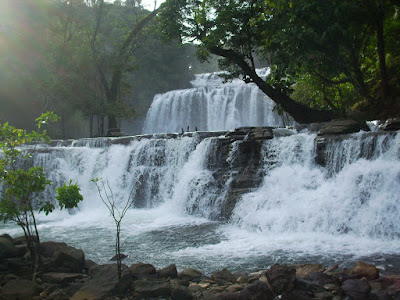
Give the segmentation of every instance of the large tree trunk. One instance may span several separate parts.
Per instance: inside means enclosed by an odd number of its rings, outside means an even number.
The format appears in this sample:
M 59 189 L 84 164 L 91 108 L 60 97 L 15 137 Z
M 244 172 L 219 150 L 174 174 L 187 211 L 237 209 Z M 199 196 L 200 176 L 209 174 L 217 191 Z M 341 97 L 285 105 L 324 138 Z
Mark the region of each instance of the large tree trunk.
M 389 82 L 386 63 L 385 58 L 384 31 L 384 9 L 382 1 L 378 0 L 377 14 L 376 25 L 377 47 L 379 62 L 381 82 L 382 101 L 385 106 L 390 100 Z
M 333 117 L 333 112 L 329 111 L 314 110 L 295 101 L 285 94 L 280 91 L 275 89 L 264 81 L 261 77 L 259 77 L 255 71 L 255 69 L 249 66 L 242 56 L 232 50 L 228 50 L 214 46 L 209 49 L 209 51 L 214 54 L 226 58 L 233 62 L 242 69 L 242 70 L 260 89 L 285 111 L 293 117 L 296 122 L 301 123 L 308 123 L 330 121 Z

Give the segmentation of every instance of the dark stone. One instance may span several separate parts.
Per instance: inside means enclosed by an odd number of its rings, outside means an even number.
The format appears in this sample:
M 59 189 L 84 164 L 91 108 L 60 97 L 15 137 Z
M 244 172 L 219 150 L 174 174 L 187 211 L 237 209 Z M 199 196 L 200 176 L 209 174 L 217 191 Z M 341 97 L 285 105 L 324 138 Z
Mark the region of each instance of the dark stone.
M 43 270 L 47 272 L 66 272 L 79 273 L 83 272 L 85 265 L 85 260 L 83 251 L 70 246 L 64 243 L 54 242 L 45 242 L 41 244 L 42 256 L 50 258 L 50 262 L 45 263 L 43 266 Z
M 13 239 L 10 235 L 6 234 L 1 234 L 0 237 L 0 239 L 4 238 L 8 240 L 13 243 L 14 243 L 13 240 Z
M 134 286 L 135 292 L 140 295 L 140 296 L 145 298 L 154 297 L 167 297 L 171 295 L 171 290 L 169 285 L 168 282 L 161 281 L 145 280 L 139 280 L 135 281 Z
M 161 277 L 166 278 L 177 278 L 178 276 L 177 269 L 175 264 L 172 264 L 158 271 L 158 275 Z
M 192 281 L 201 277 L 202 275 L 203 274 L 199 271 L 195 269 L 191 268 L 185 268 L 178 276 L 178 278 L 190 281 Z
M 53 283 L 64 283 L 71 282 L 85 278 L 88 276 L 80 273 L 61 273 L 49 272 L 51 273 L 46 273 L 42 275 L 42 279 L 46 282 Z
M 121 280 L 118 280 L 118 271 L 116 264 L 108 264 L 106 265 L 98 265 L 94 266 L 89 269 L 89 275 L 92 276 L 91 280 L 84 284 L 81 289 L 72 296 L 71 300 L 82 300 L 86 299 L 89 300 L 104 299 L 110 295 L 122 295 L 126 294 L 131 287 L 134 277 L 126 265 L 122 265 L 122 275 Z
M 88 272 L 90 268 L 96 265 L 97 265 L 97 263 L 91 260 L 86 259 L 84 263 L 84 269 L 87 273 Z
M 190 300 L 194 299 L 193 295 L 187 287 L 180 285 L 172 285 L 171 290 L 171 296 L 172 300 Z
M 341 287 L 341 288 L 347 295 L 351 297 L 355 300 L 359 300 L 368 299 L 370 294 L 371 288 L 371 287 L 368 282 L 364 280 L 353 279 L 349 279 L 345 281 Z
M 240 292 L 239 293 L 239 299 L 242 300 L 265 300 L 274 299 L 275 297 L 274 293 L 271 291 L 266 283 L 259 281 L 253 284 L 249 285 L 248 285 Z
M 285 265 L 274 264 L 270 269 L 266 271 L 266 276 L 270 285 L 272 289 L 275 294 L 279 294 L 288 293 L 292 291 L 294 287 L 294 283 L 296 278 L 296 269 Z
M 153 277 L 157 274 L 156 269 L 153 265 L 149 264 L 142 263 L 138 263 L 133 265 L 129 268 L 131 272 L 131 273 L 138 277 L 138 278 Z
M 5 237 L 0 237 L 0 259 L 9 258 L 17 256 L 17 249 L 7 236 L 3 236 Z
M 357 121 L 349 119 L 342 119 L 338 120 L 333 120 L 330 122 L 325 124 L 318 133 L 319 136 L 325 135 L 329 135 L 348 134 L 358 132 L 362 130 L 365 131 L 370 131 L 369 127 L 367 125 L 364 121 Z
M 219 284 L 233 283 L 236 282 L 237 277 L 231 273 L 226 269 L 223 269 L 223 270 L 215 272 L 211 275 L 211 279 L 215 281 Z
M 118 256 L 120 256 L 120 259 L 121 261 L 128 257 L 128 256 L 122 253 Z M 113 256 L 110 260 L 111 261 L 117 261 L 117 255 Z
M 1 290 L 1 295 L 4 299 L 11 300 L 30 300 L 39 295 L 42 290 L 39 285 L 31 281 L 22 279 L 14 279 L 7 282 Z
M 309 274 L 308 279 L 318 284 L 319 285 L 323 286 L 326 284 L 333 284 L 334 282 L 334 281 L 331 276 L 322 272 L 311 272 L 313 273 Z
M 379 127 L 385 131 L 393 131 L 400 130 L 400 118 L 394 118 L 392 119 L 388 119 L 383 125 L 379 126 Z
M 297 290 L 305 291 L 314 293 L 323 292 L 326 290 L 320 285 L 319 285 L 312 281 L 302 278 L 297 277 L 294 283 L 294 289 Z

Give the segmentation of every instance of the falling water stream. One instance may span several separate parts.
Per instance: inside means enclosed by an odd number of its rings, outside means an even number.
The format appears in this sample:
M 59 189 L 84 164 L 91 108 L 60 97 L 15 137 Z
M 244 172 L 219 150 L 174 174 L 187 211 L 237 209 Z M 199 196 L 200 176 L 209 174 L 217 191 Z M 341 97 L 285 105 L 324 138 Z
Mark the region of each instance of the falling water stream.
M 225 139 L 224 135 L 204 138 L 200 133 L 171 137 L 160 135 L 151 138 L 137 137 L 127 144 L 108 144 L 106 139 L 77 141 L 68 146 L 58 146 L 39 149 L 35 155 L 35 163 L 44 167 L 55 186 L 69 179 L 79 182 L 84 198 L 78 210 L 57 212 L 47 216 L 39 214 L 39 230 L 43 240 L 64 241 L 85 251 L 86 257 L 100 263 L 106 263 L 113 254 L 115 226 L 111 217 L 98 197 L 95 184 L 89 180 L 97 177 L 109 183 L 117 199 L 123 203 L 134 186 L 133 204 L 122 224 L 122 252 L 130 256 L 124 263 L 149 262 L 160 268 L 175 262 L 179 269 L 192 266 L 207 273 L 225 267 L 235 271 L 246 271 L 267 267 L 274 263 L 293 263 L 320 262 L 327 266 L 338 263 L 345 268 L 360 259 L 377 265 L 388 272 L 400 270 L 400 134 L 354 134 L 345 139 L 334 139 L 327 142 L 324 157 L 324 166 L 316 163 L 317 135 L 306 132 L 297 133 L 292 130 L 291 135 L 283 135 L 261 142 L 259 173 L 261 184 L 250 189 L 239 198 L 229 219 L 223 221 L 217 216 L 226 204 L 227 195 L 231 192 L 230 168 L 234 168 L 238 145 L 246 141 L 240 140 L 231 143 L 224 159 L 227 166 L 223 180 L 216 180 L 214 169 L 210 167 L 210 158 L 221 151 L 219 142 Z M 11 224 L 0 225 L 0 233 L 21 234 L 20 230 Z M 50 189 L 45 197 L 55 197 Z

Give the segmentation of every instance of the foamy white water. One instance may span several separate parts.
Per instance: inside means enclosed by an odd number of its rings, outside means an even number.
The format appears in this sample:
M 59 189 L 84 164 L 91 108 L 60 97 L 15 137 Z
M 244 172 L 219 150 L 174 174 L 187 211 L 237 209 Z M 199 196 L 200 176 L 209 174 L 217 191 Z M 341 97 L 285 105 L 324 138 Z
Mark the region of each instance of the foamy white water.
M 160 138 L 136 140 L 129 145 L 114 145 L 106 147 L 58 147 L 45 150 L 35 156 L 36 162 L 44 167 L 55 184 L 71 179 L 80 183 L 84 199 L 78 211 L 71 215 L 64 211 L 46 216 L 39 214 L 39 228 L 43 239 L 64 241 L 84 250 L 88 258 L 105 263 L 113 254 L 114 223 L 98 196 L 95 185 L 89 180 L 98 177 L 108 181 L 119 201 L 126 200 L 133 186 L 135 200 L 122 225 L 123 252 L 129 255 L 127 265 L 138 261 L 151 262 L 159 268 L 175 262 L 179 268 L 194 267 L 207 272 L 224 267 L 234 270 L 252 270 L 265 267 L 277 262 L 283 263 L 320 262 L 327 264 L 338 263 L 343 266 L 361 258 L 388 270 L 400 270 L 400 225 L 398 218 L 400 211 L 400 135 L 372 135 L 356 134 L 350 139 L 328 141 L 324 157 L 326 168 L 315 164 L 316 147 L 314 135 L 304 133 L 263 141 L 260 165 L 261 186 L 244 195 L 237 204 L 228 223 L 213 221 L 223 206 L 230 185 L 229 172 L 224 183 L 216 182 L 214 171 L 207 166 L 218 151 L 218 138 L 180 137 L 173 139 Z M 234 167 L 238 147 L 242 141 L 235 141 L 229 149 L 227 165 Z M 8 224 L 0 226 L 0 233 L 6 232 L 16 235 L 22 233 L 13 225 Z M 53 197 L 50 190 L 46 197 Z
M 156 95 L 146 117 L 143 133 L 176 132 L 187 131 L 188 126 L 191 131 L 196 129 L 204 131 L 229 130 L 243 126 L 281 126 L 290 124 L 285 124 L 281 116 L 274 110 L 275 104 L 272 100 L 259 90 L 255 84 L 245 84 L 242 80 L 236 79 L 231 82 L 224 83 L 222 78 L 217 75 L 221 73 L 196 74 L 196 79 L 191 82 L 193 87 L 190 89 L 171 91 L 163 94 Z M 259 69 L 260 75 L 265 77 L 268 73 L 268 69 Z

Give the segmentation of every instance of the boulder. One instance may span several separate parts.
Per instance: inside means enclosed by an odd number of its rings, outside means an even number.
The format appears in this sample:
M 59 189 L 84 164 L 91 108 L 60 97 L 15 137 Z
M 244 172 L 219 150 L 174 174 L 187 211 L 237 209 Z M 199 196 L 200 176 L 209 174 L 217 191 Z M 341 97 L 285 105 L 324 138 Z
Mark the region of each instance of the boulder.
M 17 256 L 17 250 L 12 241 L 7 236 L 3 235 L 4 236 L 0 237 L 0 259 L 8 258 Z
M 322 272 L 311 272 L 313 273 L 309 274 L 308 279 L 318 284 L 319 285 L 323 286 L 327 284 L 333 284 L 334 282 L 334 281 L 331 276 Z
M 104 299 L 108 296 L 113 295 L 123 295 L 131 288 L 134 277 L 127 266 L 122 265 L 122 275 L 121 280 L 118 280 L 118 273 L 116 264 L 109 264 L 107 265 L 97 265 L 90 268 L 90 275 L 93 277 L 87 283 L 83 285 L 81 289 L 74 294 L 71 298 L 71 300 L 97 300 Z
M 122 253 L 119 255 L 121 261 L 128 257 L 128 256 Z M 117 255 L 113 256 L 110 260 L 111 261 L 117 261 Z
M 218 283 L 219 284 L 223 284 L 232 283 L 236 282 L 237 278 L 237 276 L 236 276 L 231 273 L 225 268 L 225 269 L 215 272 L 211 275 L 211 279 Z
M 294 287 L 294 283 L 296 278 L 296 269 L 292 267 L 284 265 L 274 264 L 270 269 L 266 271 L 266 275 L 269 284 L 275 294 L 279 294 L 288 293 L 292 291 Z
M 358 132 L 362 130 L 365 131 L 370 131 L 369 127 L 367 125 L 364 121 L 357 121 L 349 119 L 342 119 L 338 120 L 333 120 L 330 122 L 324 125 L 318 133 L 319 136 L 324 135 L 329 135 L 348 134 Z
M 159 277 L 166 278 L 177 278 L 178 276 L 177 269 L 175 264 L 172 264 L 158 271 L 158 273 Z
M 324 272 L 325 270 L 325 268 L 320 264 L 295 264 L 297 265 L 292 265 L 296 270 L 296 276 L 299 277 L 304 278 L 308 278 L 309 274 L 313 273 L 314 272 Z
M 85 260 L 83 251 L 70 246 L 64 243 L 54 242 L 45 242 L 41 244 L 41 250 L 44 257 L 50 258 L 50 261 L 44 264 L 43 267 L 44 271 L 49 272 L 65 272 L 80 273 L 84 271 L 85 265 Z
M 253 284 L 248 285 L 241 291 L 237 293 L 231 293 L 227 292 L 218 294 L 210 298 L 214 300 L 272 300 L 276 298 L 276 297 L 270 289 L 266 283 L 260 281 Z
M 13 243 L 14 243 L 13 240 L 13 238 L 8 234 L 2 234 L 0 235 L 0 239 L 3 238 L 4 238 L 8 240 Z
M 79 273 L 63 273 L 49 272 L 51 273 L 46 273 L 42 275 L 42 279 L 46 282 L 51 283 L 63 283 L 74 282 L 74 281 L 83 279 L 88 277 L 89 276 Z
M 39 295 L 42 291 L 39 285 L 34 282 L 28 280 L 20 279 L 14 279 L 7 282 L 1 290 L 1 295 L 4 299 L 11 300 L 30 300 Z
M 187 281 L 192 281 L 195 279 L 199 279 L 202 275 L 203 274 L 199 271 L 195 269 L 191 268 L 186 268 L 180 273 L 178 277 L 182 279 L 189 280 Z
M 150 280 L 144 279 L 142 280 L 138 280 L 134 282 L 134 285 L 135 293 L 139 295 L 144 299 L 162 297 L 169 297 L 171 294 L 171 289 L 168 282 L 161 281 L 155 280 Z
M 171 299 L 174 300 L 190 300 L 194 299 L 193 295 L 187 287 L 180 285 L 172 285 L 171 288 Z
M 129 268 L 130 270 L 130 272 L 139 278 L 149 277 L 153 277 L 157 274 L 156 269 L 153 265 L 149 264 L 142 263 L 138 263 L 133 265 Z
M 341 287 L 344 292 L 354 300 L 360 300 L 369 299 L 370 291 L 371 291 L 371 287 L 368 282 L 364 280 L 352 279 L 348 279 L 343 283 L 342 287 Z
M 379 270 L 373 265 L 365 263 L 366 262 L 358 261 L 353 268 L 349 270 L 350 274 L 356 275 L 357 277 L 361 278 L 365 277 L 368 280 L 374 280 L 379 278 Z

